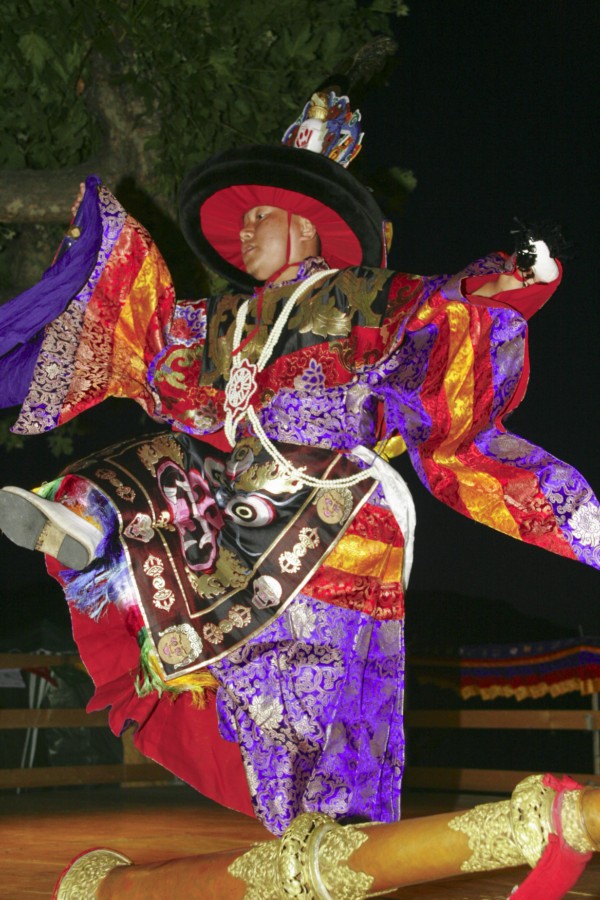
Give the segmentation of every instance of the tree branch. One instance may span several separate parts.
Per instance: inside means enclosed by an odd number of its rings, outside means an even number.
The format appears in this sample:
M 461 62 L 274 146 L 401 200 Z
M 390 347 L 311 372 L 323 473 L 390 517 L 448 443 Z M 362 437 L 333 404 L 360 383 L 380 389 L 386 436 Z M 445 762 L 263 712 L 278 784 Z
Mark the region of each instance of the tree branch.
M 0 221 L 7 223 L 31 224 L 38 223 L 68 223 L 71 217 L 71 206 L 77 196 L 79 185 L 89 174 L 96 173 L 108 184 L 115 184 L 122 176 L 122 169 L 111 160 L 93 159 L 78 166 L 53 170 L 0 170 Z

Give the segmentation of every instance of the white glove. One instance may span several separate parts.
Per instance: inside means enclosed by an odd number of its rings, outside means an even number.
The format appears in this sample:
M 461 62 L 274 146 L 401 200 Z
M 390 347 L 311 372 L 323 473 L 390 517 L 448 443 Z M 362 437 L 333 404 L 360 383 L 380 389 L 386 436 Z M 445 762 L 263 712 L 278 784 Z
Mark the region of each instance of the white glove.
M 559 270 L 556 261 L 550 255 L 549 249 L 546 243 L 542 240 L 537 240 L 528 242 L 536 255 L 536 260 L 532 268 L 536 281 L 544 283 L 549 283 L 555 280 L 559 275 Z

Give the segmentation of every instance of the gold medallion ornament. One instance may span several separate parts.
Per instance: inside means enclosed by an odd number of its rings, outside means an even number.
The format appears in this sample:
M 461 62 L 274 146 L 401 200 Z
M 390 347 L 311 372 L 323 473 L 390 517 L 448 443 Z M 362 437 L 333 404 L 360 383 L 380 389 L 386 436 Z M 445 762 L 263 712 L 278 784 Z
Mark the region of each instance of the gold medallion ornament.
M 314 501 L 320 519 L 327 523 L 337 524 L 339 523 L 344 524 L 352 511 L 353 507 L 353 500 L 351 492 L 346 488 L 324 488 L 319 490 Z
M 202 651 L 202 642 L 194 628 L 186 622 L 166 628 L 164 631 L 159 631 L 156 649 L 160 659 L 178 669 L 195 661 Z

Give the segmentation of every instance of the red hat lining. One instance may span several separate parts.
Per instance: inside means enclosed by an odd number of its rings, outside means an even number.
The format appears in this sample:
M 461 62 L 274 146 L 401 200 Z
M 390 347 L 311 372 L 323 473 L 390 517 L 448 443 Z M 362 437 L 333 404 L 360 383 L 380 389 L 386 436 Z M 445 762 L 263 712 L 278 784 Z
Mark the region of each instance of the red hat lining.
M 311 220 L 320 238 L 322 255 L 333 268 L 342 268 L 361 264 L 363 255 L 359 240 L 343 219 L 329 207 L 312 197 L 290 190 L 273 186 L 237 184 L 217 191 L 205 200 L 200 209 L 200 225 L 206 238 L 221 256 L 240 270 L 245 271 L 241 253 L 240 234 L 245 213 L 252 208 L 263 205 L 276 207 Z

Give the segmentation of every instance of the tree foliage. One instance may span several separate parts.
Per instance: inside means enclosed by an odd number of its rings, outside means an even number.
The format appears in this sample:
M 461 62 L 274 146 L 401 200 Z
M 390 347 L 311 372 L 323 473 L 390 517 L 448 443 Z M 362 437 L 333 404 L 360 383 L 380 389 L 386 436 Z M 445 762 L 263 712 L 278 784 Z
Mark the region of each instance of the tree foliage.
M 3 0 L 0 9 L 0 172 L 6 190 L 0 193 L 0 222 L 17 222 L 17 227 L 0 224 L 0 280 L 7 286 L 26 254 L 33 256 L 33 240 L 23 241 L 24 221 L 39 245 L 44 227 L 53 245 L 52 226 L 41 226 L 42 221 L 66 222 L 73 189 L 85 172 L 100 171 L 114 189 L 119 181 L 132 182 L 159 203 L 160 209 L 172 214 L 177 186 L 189 166 L 228 147 L 278 140 L 315 87 L 347 61 L 375 35 L 390 35 L 392 18 L 408 12 L 401 0 L 128 0 L 51 0 Z M 74 428 L 47 436 L 47 449 L 52 454 L 70 453 L 80 422 Z M 10 434 L 5 420 L 0 420 L 0 445 L 6 449 L 20 448 L 20 439 Z M 7 209 L 16 195 L 23 218 Z M 144 218 L 156 238 L 155 226 Z M 11 252 L 1 253 L 11 243 Z
M 397 0 L 239 0 L 105 0 L 97 5 L 85 0 L 4 0 L 0 14 L 0 100 L 4 124 L 0 136 L 0 168 L 54 168 L 77 164 L 102 150 L 103 113 L 94 102 L 95 79 L 106 76 L 136 99 L 137 107 L 129 127 L 143 130 L 145 151 L 155 160 L 154 173 L 158 190 L 170 194 L 188 167 L 196 161 L 233 145 L 277 139 L 315 85 L 375 34 L 390 33 L 390 16 L 406 14 L 405 5 Z M 98 59 L 104 67 L 99 77 Z

